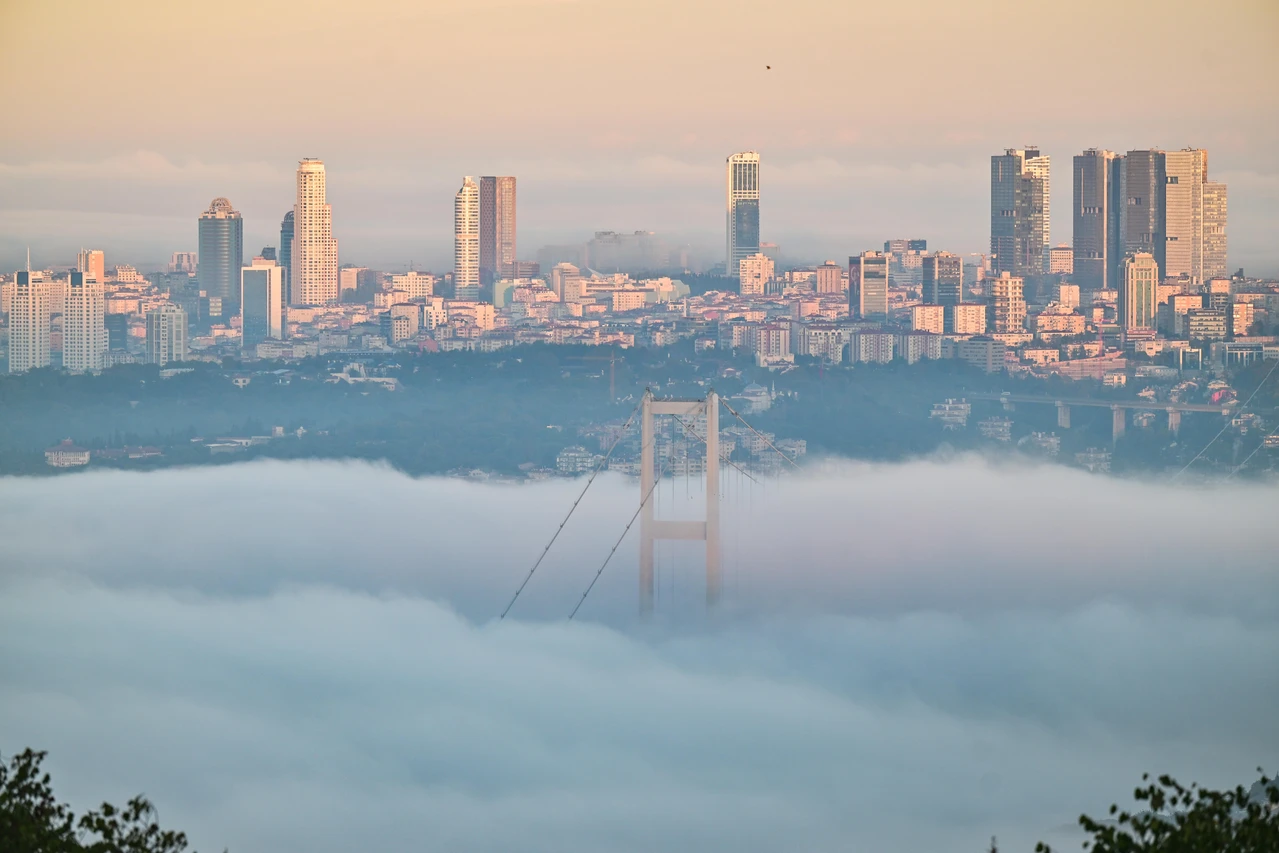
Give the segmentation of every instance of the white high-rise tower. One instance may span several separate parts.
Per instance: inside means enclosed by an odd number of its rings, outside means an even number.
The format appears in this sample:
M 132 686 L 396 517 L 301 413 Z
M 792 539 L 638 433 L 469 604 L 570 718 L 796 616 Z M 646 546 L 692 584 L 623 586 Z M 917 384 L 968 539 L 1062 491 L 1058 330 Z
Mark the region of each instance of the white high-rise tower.
M 760 187 L 759 183 L 760 157 L 757 152 L 740 152 L 728 157 L 726 165 L 726 274 L 733 277 L 739 274 L 741 260 L 760 252 L 759 205 L 760 199 Z
M 1164 152 L 1164 237 L 1165 241 L 1164 264 L 1160 269 L 1160 275 L 1165 278 L 1186 276 L 1196 284 L 1204 284 L 1204 184 L 1207 173 L 1207 151 L 1200 149 L 1185 149 Z
M 300 161 L 297 172 L 297 195 L 294 210 L 294 235 L 291 254 L 291 305 L 319 305 L 338 300 L 339 294 L 337 242 L 332 235 L 332 209 L 326 202 L 326 175 L 323 160 L 306 158 Z
M 50 366 L 50 303 L 49 288 L 41 273 L 31 271 L 28 257 L 27 270 L 17 272 L 15 285 L 10 309 L 8 363 L 10 373 L 19 373 L 36 368 Z
M 88 272 L 77 271 L 70 274 L 63 315 L 63 367 L 72 372 L 97 371 L 103 368 L 103 357 L 107 348 L 105 321 L 105 296 L 104 285 Z
M 480 221 L 479 188 L 471 176 L 466 176 L 462 186 L 456 194 L 454 213 L 455 246 L 454 279 L 456 299 L 473 301 L 478 299 L 480 283 L 479 260 L 479 227 Z

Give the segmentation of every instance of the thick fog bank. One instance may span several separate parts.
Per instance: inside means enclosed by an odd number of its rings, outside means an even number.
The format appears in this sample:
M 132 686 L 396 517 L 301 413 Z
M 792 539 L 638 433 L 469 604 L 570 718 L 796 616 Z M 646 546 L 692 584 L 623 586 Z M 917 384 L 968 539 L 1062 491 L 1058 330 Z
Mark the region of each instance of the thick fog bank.
M 1030 850 L 1038 838 L 1074 845 L 1073 817 L 1129 796 L 1142 771 L 1165 771 L 1210 784 L 1234 784 L 1279 757 L 1273 717 L 1279 702 L 1275 490 L 1243 484 L 1204 491 L 1098 478 L 1059 468 L 999 466 L 971 459 L 892 466 L 856 465 L 753 486 L 740 478 L 726 485 L 724 606 L 706 615 L 697 545 L 659 547 L 657 618 L 637 620 L 634 530 L 573 624 L 564 619 L 635 510 L 638 486 L 618 476 L 598 481 L 505 622 L 497 616 L 582 487 L 583 481 L 514 486 L 412 479 L 376 465 L 272 463 L 148 473 L 0 480 L 0 750 L 47 748 L 60 792 L 82 806 L 145 791 L 199 848 L 237 851 L 460 850 L 978 850 L 995 833 L 1006 850 Z M 659 488 L 660 513 L 694 517 L 702 506 L 698 485 L 679 480 Z

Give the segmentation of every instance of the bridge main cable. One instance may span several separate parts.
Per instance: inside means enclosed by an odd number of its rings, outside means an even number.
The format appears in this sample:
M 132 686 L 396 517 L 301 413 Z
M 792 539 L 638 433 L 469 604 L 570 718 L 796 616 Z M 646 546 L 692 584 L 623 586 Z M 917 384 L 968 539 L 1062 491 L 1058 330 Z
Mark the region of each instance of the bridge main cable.
M 1227 420 L 1218 433 L 1183 467 L 1171 478 L 1169 482 L 1175 482 L 1197 461 L 1208 451 L 1230 426 L 1231 422 Z M 1276 362 L 1237 411 L 1242 414 L 1248 407 L 1257 394 L 1279 367 L 1279 361 Z M 1251 459 L 1251 453 L 1248 458 Z
M 519 596 L 527 585 L 584 497 L 597 476 L 604 468 L 624 437 L 642 407 L 642 402 L 635 407 L 605 455 L 595 468 L 581 492 L 520 585 L 498 619 L 503 620 L 512 608 Z
M 800 466 L 792 458 L 782 451 L 766 436 L 755 428 L 725 401 L 721 400 L 722 403 L 729 412 L 755 435 L 762 440 L 770 448 L 795 468 L 801 470 Z
M 653 494 L 666 470 L 665 463 L 659 469 L 658 474 L 648 492 L 642 499 L 639 505 L 597 572 L 569 615 L 568 620 L 572 621 L 607 566 Z

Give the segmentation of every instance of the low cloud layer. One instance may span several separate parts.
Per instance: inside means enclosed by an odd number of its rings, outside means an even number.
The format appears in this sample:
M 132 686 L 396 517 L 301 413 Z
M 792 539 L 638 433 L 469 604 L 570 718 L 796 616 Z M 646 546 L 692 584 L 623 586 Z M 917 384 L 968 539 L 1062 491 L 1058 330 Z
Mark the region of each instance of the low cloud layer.
M 1039 838 L 1074 844 L 1073 817 L 1127 796 L 1143 770 L 1166 771 L 1211 784 L 1232 784 L 1279 757 L 1272 719 L 1279 696 L 1276 531 L 1266 520 L 1275 491 L 1248 485 L 1206 491 L 1096 478 L 1057 468 L 1000 467 L 972 459 L 891 466 L 851 465 L 763 486 L 729 483 L 725 607 L 706 617 L 696 547 L 661 549 L 657 620 L 635 620 L 635 557 L 629 540 L 574 624 L 563 619 L 634 509 L 636 487 L 621 478 L 600 481 L 506 622 L 495 618 L 582 483 L 500 486 L 408 478 L 377 465 L 272 463 L 143 474 L 102 473 L 0 482 L 0 725 L 5 749 L 47 747 L 61 792 L 81 805 L 144 791 L 203 849 L 245 851 L 450 850 L 978 850 L 995 833 L 1006 850 L 1029 850 Z M 662 513 L 693 514 L 699 495 L 679 480 L 661 487 Z

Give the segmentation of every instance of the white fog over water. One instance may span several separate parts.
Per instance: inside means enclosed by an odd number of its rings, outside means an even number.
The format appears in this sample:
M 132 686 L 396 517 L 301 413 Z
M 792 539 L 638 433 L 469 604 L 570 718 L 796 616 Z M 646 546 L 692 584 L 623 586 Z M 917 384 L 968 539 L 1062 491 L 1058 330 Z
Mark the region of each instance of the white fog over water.
M 600 478 L 505 622 L 498 615 L 582 487 L 583 480 L 519 485 L 419 479 L 367 463 L 261 463 L 145 473 L 95 472 L 40 479 L 0 478 L 0 751 L 46 748 L 59 792 L 80 808 L 144 791 L 200 851 L 444 850 L 978 851 L 998 834 L 1003 850 L 1031 850 L 1038 839 L 1073 848 L 1075 817 L 1127 798 L 1145 770 L 1219 786 L 1252 781 L 1256 766 L 1279 767 L 1279 580 L 1276 488 L 1242 483 L 1203 489 L 1090 476 L 1074 470 L 963 459 L 890 465 L 845 464 L 753 486 L 738 477 L 725 488 L 725 601 L 706 614 L 697 544 L 659 547 L 657 617 L 636 618 L 636 532 L 626 539 L 574 623 L 564 619 L 634 512 L 639 487 L 620 476 Z M 660 512 L 694 517 L 700 487 L 678 479 L 658 488 Z

